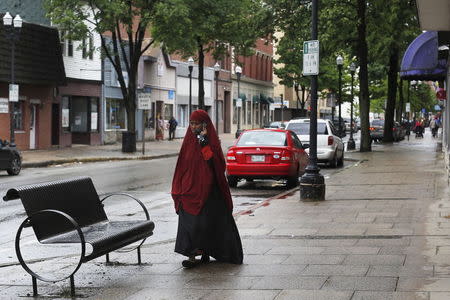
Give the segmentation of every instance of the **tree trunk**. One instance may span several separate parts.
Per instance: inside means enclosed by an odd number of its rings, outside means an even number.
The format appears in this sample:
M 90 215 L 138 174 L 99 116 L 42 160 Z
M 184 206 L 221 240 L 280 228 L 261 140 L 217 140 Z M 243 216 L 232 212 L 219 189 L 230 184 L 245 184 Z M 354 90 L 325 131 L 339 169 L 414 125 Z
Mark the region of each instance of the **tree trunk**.
M 394 139 L 393 134 L 394 115 L 396 99 L 397 84 L 398 64 L 398 50 L 396 46 L 391 47 L 391 52 L 389 60 L 388 83 L 388 96 L 386 105 L 384 130 L 383 141 L 384 142 L 392 143 Z
M 397 122 L 402 123 L 403 119 L 403 106 L 404 102 L 403 87 L 403 80 L 401 79 L 398 87 L 399 93 L 399 99 L 400 101 L 399 106 L 397 112 Z
M 198 58 L 199 58 L 198 62 L 199 66 L 198 85 L 199 86 L 198 93 L 198 105 L 199 109 L 205 110 L 204 95 L 204 53 L 203 46 L 199 39 L 198 44 Z
M 371 140 L 369 130 L 369 120 L 370 102 L 369 97 L 368 74 L 368 50 L 366 38 L 366 0 L 357 0 L 358 24 L 358 45 L 357 49 L 360 65 L 359 76 L 360 90 L 359 101 L 360 109 L 361 131 L 360 152 L 366 152 L 371 151 Z

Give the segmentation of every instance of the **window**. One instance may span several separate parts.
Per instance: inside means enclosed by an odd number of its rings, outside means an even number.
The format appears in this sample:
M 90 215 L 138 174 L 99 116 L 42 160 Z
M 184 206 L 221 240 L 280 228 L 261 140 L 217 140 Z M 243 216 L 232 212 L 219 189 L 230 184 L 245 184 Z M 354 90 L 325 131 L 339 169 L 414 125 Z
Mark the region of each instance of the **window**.
M 116 99 L 106 98 L 106 110 L 105 123 L 106 121 L 105 128 L 108 130 L 126 130 L 126 112 L 124 102 L 122 99 Z
M 188 105 L 178 105 L 178 123 L 180 127 L 187 127 L 187 115 Z
M 94 35 L 90 34 L 89 39 L 89 53 L 88 55 L 90 60 L 93 60 L 94 46 L 94 41 L 93 36 Z
M 72 57 L 73 57 L 73 42 L 70 38 L 68 41 L 67 50 L 67 56 Z
M 66 54 L 66 45 L 65 36 L 64 38 L 65 33 L 64 31 L 60 31 L 60 40 L 61 52 L 64 57 Z
M 69 97 L 65 96 L 63 96 L 61 101 L 62 105 L 62 112 L 61 110 L 62 117 L 61 119 L 62 123 L 61 125 L 63 130 L 65 131 L 69 131 L 70 129 L 70 116 L 69 101 Z
M 86 39 L 83 39 L 82 42 L 82 58 L 85 59 L 86 59 L 88 55 L 87 54 L 87 47 L 86 43 L 87 45 Z
M 165 104 L 164 114 L 163 119 L 168 120 L 173 116 L 173 104 Z
M 14 130 L 22 130 L 24 129 L 23 124 L 23 101 L 18 101 L 20 102 L 12 102 L 11 105 L 12 105 L 11 110 L 13 113 L 13 126 Z
M 291 132 L 291 137 L 293 141 L 295 147 L 301 149 L 303 148 L 303 146 L 301 142 L 295 133 Z
M 286 133 L 282 132 L 270 131 L 245 131 L 240 138 L 236 145 L 239 146 L 287 146 Z

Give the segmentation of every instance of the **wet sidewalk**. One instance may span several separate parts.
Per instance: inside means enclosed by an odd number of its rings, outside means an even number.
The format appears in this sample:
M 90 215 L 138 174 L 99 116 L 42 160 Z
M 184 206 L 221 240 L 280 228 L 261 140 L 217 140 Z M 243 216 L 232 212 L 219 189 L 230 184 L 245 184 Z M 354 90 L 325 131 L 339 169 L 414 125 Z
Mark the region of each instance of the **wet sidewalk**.
M 367 300 L 439 300 L 450 299 L 450 211 L 449 190 L 441 153 L 435 151 L 436 143 L 427 132 L 426 138 L 385 145 L 375 144 L 371 153 L 350 152 L 345 156 L 355 160 L 326 180 L 326 200 L 319 202 L 301 202 L 298 190 L 265 202 L 236 218 L 244 249 L 244 265 L 231 265 L 214 262 L 188 270 L 181 268 L 181 256 L 173 252 L 174 240 L 156 243 L 149 238 L 142 250 L 143 265 L 136 265 L 136 252 L 111 254 L 112 265 L 106 267 L 103 257 L 83 265 L 75 277 L 78 299 L 238 299 Z M 24 298 L 32 291 L 30 276 L 19 266 L 0 267 L 0 299 Z M 40 294 L 47 298 L 68 298 L 69 281 L 63 281 L 55 285 L 38 282 Z M 48 264 L 55 275 L 66 271 L 61 259 L 54 259 Z M 163 220 L 154 220 L 157 228 L 165 225 Z

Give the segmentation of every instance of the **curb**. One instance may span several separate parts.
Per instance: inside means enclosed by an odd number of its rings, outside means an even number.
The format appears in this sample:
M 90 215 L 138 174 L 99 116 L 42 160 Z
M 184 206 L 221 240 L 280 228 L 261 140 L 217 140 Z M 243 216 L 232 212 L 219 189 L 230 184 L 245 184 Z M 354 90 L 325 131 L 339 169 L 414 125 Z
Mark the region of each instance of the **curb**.
M 178 152 L 174 153 L 159 155 L 152 155 L 154 156 L 149 155 L 128 157 L 97 157 L 75 158 L 61 159 L 55 160 L 51 160 L 35 162 L 30 162 L 22 163 L 22 168 L 36 168 L 45 167 L 53 165 L 65 164 L 72 163 L 83 163 L 96 162 L 113 161 L 136 160 L 151 160 L 156 159 L 173 157 L 178 156 Z

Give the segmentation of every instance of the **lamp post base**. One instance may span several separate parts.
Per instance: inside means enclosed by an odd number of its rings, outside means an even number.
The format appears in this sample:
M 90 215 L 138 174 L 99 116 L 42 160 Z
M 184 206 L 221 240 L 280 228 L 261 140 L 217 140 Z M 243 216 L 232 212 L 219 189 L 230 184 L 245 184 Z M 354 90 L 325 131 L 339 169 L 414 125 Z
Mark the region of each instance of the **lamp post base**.
M 314 201 L 321 201 L 325 200 L 325 184 L 324 177 L 320 174 L 318 169 L 313 170 L 306 170 L 306 173 L 301 177 L 300 182 L 300 200 L 307 202 Z
M 349 140 L 347 144 L 347 150 L 355 150 L 355 142 L 352 138 L 350 139 Z

